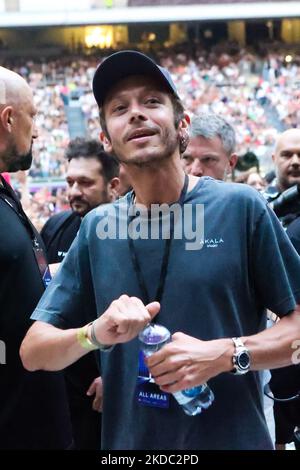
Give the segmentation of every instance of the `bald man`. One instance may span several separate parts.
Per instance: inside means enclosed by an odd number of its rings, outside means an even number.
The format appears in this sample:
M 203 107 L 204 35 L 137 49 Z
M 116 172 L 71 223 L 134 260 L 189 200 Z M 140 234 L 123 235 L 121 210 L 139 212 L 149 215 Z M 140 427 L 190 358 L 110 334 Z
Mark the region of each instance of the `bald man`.
M 274 165 L 275 175 L 276 177 L 266 189 L 264 193 L 265 198 L 270 202 L 274 202 L 275 211 L 278 215 L 284 228 L 287 228 L 300 214 L 300 199 L 297 203 L 297 191 L 296 191 L 293 198 L 293 191 L 288 193 L 288 205 L 283 206 L 278 198 L 280 194 L 293 187 L 300 184 L 300 129 L 292 128 L 279 135 L 277 139 L 272 157 Z
M 281 193 L 295 185 L 300 183 L 300 129 L 293 128 L 286 131 L 279 135 L 275 147 L 273 156 L 272 156 L 275 168 L 276 178 L 274 182 L 267 190 L 268 194 L 275 199 Z M 295 428 L 300 425 L 300 399 L 285 403 L 275 402 L 274 409 L 274 414 L 276 426 L 276 448 L 280 449 L 284 448 L 286 443 L 294 441 L 296 448 L 300 449 L 300 444 L 294 434 Z M 271 389 L 276 397 L 282 397 L 286 398 L 295 395 L 300 389 L 300 366 L 298 365 L 272 371 Z M 287 214 L 283 219 L 283 223 L 287 229 L 287 233 L 298 253 L 300 254 L 300 209 L 298 213 Z
M 275 148 L 274 153 L 272 157 L 274 162 L 277 180 L 277 186 L 280 192 L 282 192 L 294 185 L 300 183 L 300 129 L 296 129 L 292 128 L 284 132 L 278 137 Z
M 31 324 L 30 315 L 43 293 L 50 278 L 43 252 L 43 244 L 37 232 L 28 219 L 15 193 L 2 176 L 1 172 L 12 172 L 29 169 L 32 161 L 32 147 L 34 140 L 38 135 L 34 120 L 37 112 L 33 100 L 31 89 L 21 76 L 0 66 L 0 330 L 1 352 L 0 356 L 1 370 L 0 393 L 0 449 L 67 449 L 71 443 L 70 423 L 63 379 L 60 374 L 49 372 L 28 373 L 23 367 L 19 355 L 21 340 Z

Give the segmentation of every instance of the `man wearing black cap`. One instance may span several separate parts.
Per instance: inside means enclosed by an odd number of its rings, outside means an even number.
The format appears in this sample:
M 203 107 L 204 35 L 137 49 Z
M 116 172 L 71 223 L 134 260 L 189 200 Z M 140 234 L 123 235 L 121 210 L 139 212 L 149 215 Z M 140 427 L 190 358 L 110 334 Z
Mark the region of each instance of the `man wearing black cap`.
M 251 188 L 214 180 L 208 177 L 184 176 L 179 156 L 186 148 L 188 121 L 170 75 L 146 56 L 134 51 L 124 51 L 111 55 L 99 66 L 94 77 L 93 90 L 100 109 L 103 143 L 107 151 L 112 151 L 124 165 L 135 190 L 115 203 L 91 212 L 84 220 L 77 238 L 66 258 L 62 267 L 32 316 L 37 321 L 28 332 L 21 349 L 22 362 L 29 370 L 63 368 L 94 348 L 99 348 L 104 388 L 102 442 L 103 449 L 271 449 L 272 445 L 263 414 L 262 389 L 258 370 L 287 365 L 298 357 L 293 348 L 300 336 L 300 319 L 298 303 L 300 296 L 300 261 L 272 212 L 268 209 L 264 200 Z M 147 362 L 152 378 L 159 386 L 151 393 L 140 393 L 145 365 L 139 367 L 139 346 L 136 334 L 159 310 L 158 321 L 173 333 L 172 341 L 150 357 Z M 193 417 L 187 416 L 171 394 L 198 386 L 208 381 L 216 399 L 208 409 Z M 265 306 L 284 318 L 272 328 L 263 331 L 266 319 Z

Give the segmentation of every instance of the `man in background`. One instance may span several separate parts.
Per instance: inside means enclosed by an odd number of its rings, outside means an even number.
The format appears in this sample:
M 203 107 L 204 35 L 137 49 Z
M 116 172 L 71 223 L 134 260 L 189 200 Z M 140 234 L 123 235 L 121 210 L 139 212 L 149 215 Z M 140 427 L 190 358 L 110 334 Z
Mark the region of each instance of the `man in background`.
M 293 128 L 286 131 L 279 135 L 277 140 L 272 158 L 274 163 L 276 177 L 272 184 L 266 189 L 266 197 L 275 204 L 278 197 L 287 190 L 291 189 L 300 183 L 300 129 Z M 299 399 L 286 402 L 279 402 L 275 401 L 274 410 L 276 437 L 276 448 L 280 450 L 285 448 L 285 444 L 294 441 L 296 448 L 299 449 L 300 445 L 295 433 L 295 428 L 300 425 L 300 400 Z M 300 365 L 295 365 L 286 368 L 278 369 L 272 371 L 272 378 L 270 386 L 275 397 L 280 398 L 287 398 L 296 395 L 300 390 Z M 287 234 L 291 240 L 299 255 L 300 253 L 300 198 L 296 190 L 285 213 L 281 211 L 282 216 L 280 219 L 287 230 Z
M 69 162 L 66 175 L 67 187 L 67 195 L 71 209 L 57 214 L 50 218 L 42 229 L 41 234 L 46 247 L 48 260 L 50 264 L 59 263 L 63 260 L 71 245 L 76 235 L 81 223 L 82 218 L 94 208 L 100 205 L 114 201 L 118 195 L 119 179 L 119 164 L 113 157 L 104 152 L 102 144 L 95 140 L 86 140 L 82 138 L 77 138 L 70 142 L 66 152 L 66 157 Z
M 42 241 L 37 232 L 27 217 L 16 194 L 5 180 L 0 175 L 0 339 L 5 345 L 5 364 L 1 363 L 0 396 L 0 449 L 65 449 L 69 447 L 72 439 L 65 386 L 62 374 L 42 371 L 30 375 L 23 367 L 19 355 L 19 348 L 24 335 L 32 323 L 30 319 L 31 312 L 38 302 L 50 280 L 49 272 L 44 254 Z M 38 134 L 35 124 L 36 111 L 31 90 L 25 80 L 15 73 L 0 66 L 0 173 L 29 169 L 32 162 L 32 145 Z
M 41 234 L 46 247 L 48 262 L 52 264 L 61 262 L 67 253 L 79 229 L 83 217 L 94 208 L 100 205 L 114 201 L 116 197 L 119 183 L 119 164 L 114 158 L 105 152 L 100 142 L 93 140 L 86 140 L 82 138 L 77 138 L 70 142 L 66 152 L 66 157 L 69 162 L 66 175 L 66 179 L 68 187 L 67 194 L 71 209 L 57 214 L 49 219 L 42 230 Z M 66 382 L 70 408 L 75 448 L 79 450 L 88 449 L 99 449 L 99 440 L 101 425 L 101 419 L 99 415 L 102 404 L 102 382 L 100 377 L 95 355 L 91 354 L 82 358 L 64 371 Z
M 183 166 L 186 173 L 192 175 L 200 177 L 203 176 L 209 176 L 216 179 L 225 180 L 231 176 L 238 159 L 235 149 L 236 141 L 234 128 L 224 119 L 220 116 L 213 113 L 201 113 L 192 117 L 189 133 L 190 137 L 188 146 L 182 157 Z

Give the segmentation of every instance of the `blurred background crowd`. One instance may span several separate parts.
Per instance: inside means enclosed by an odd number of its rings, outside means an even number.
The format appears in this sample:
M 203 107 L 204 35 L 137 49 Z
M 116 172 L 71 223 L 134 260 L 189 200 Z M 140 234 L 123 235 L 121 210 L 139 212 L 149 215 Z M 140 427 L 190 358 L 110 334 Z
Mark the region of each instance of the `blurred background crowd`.
M 241 19 L 252 10 L 251 0 L 231 2 L 232 21 L 220 20 L 217 8 L 211 8 L 211 21 L 203 21 L 201 5 L 210 1 L 181 0 L 133 1 L 79 2 L 62 6 L 57 2 L 46 3 L 38 8 L 29 0 L 22 2 L 0 1 L 0 11 L 19 14 L 33 11 L 42 23 L 37 28 L 30 27 L 34 17 L 22 28 L 0 28 L 0 60 L 2 65 L 19 73 L 27 79 L 33 90 L 38 113 L 36 120 L 39 136 L 34 145 L 34 161 L 25 181 L 30 202 L 29 214 L 39 229 L 51 215 L 68 207 L 65 191 L 65 177 L 67 166 L 65 152 L 71 138 L 80 137 L 98 139 L 100 128 L 97 107 L 91 91 L 92 78 L 98 64 L 114 50 L 132 48 L 145 51 L 159 63 L 169 69 L 184 104 L 190 115 L 211 111 L 225 118 L 236 131 L 238 162 L 233 176 L 236 181 L 246 181 L 249 169 L 254 168 L 263 177 L 273 169 L 271 156 L 277 135 L 286 129 L 299 126 L 300 117 L 299 85 L 300 81 L 300 25 L 291 3 L 287 0 L 286 17 L 275 20 L 268 19 L 269 12 L 254 11 L 255 20 L 234 21 L 236 8 Z M 128 14 L 147 8 L 153 13 L 157 4 L 163 23 L 140 22 L 123 24 L 109 25 L 101 16 L 104 11 L 110 18 L 122 11 Z M 17 175 L 11 177 L 14 188 L 23 190 L 25 186 L 24 175 Z M 181 5 L 191 21 L 171 20 Z M 41 26 L 49 12 L 53 12 L 53 26 Z M 66 12 L 70 15 L 64 26 L 58 27 L 60 16 Z M 76 27 L 71 27 L 71 15 L 77 15 Z M 94 17 L 80 16 L 81 11 L 92 12 Z M 96 25 L 97 15 L 99 19 L 103 26 Z M 275 11 L 277 2 L 270 3 Z

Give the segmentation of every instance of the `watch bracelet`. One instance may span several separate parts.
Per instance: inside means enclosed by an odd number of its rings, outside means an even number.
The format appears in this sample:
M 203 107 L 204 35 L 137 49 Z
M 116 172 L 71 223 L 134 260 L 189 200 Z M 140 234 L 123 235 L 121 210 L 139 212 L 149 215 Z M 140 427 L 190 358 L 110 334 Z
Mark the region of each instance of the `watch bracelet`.
M 88 325 L 88 326 L 91 325 L 91 329 L 90 333 L 91 335 L 90 340 L 93 345 L 98 349 L 101 351 L 106 351 L 106 352 L 110 351 L 113 347 L 113 345 L 104 345 L 103 343 L 99 342 L 96 336 L 94 323 L 95 323 L 96 320 L 95 320 Z

